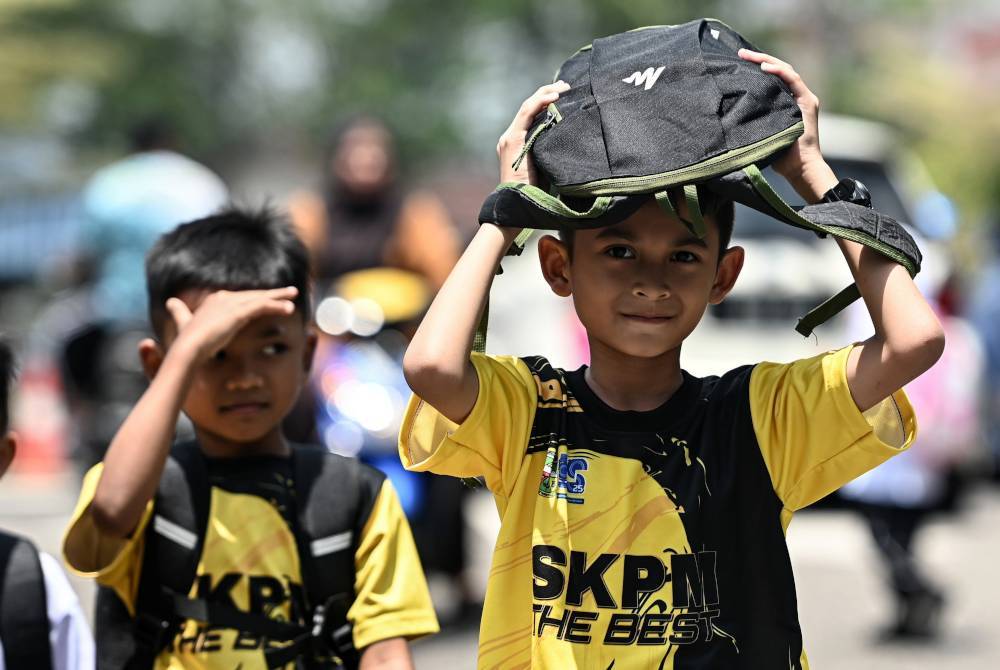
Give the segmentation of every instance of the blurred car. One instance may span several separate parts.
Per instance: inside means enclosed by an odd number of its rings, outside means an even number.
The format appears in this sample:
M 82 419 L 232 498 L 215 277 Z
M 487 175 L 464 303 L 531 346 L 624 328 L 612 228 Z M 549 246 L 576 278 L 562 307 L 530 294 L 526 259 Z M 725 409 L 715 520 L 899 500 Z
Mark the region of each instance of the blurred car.
M 761 361 L 785 362 L 821 353 L 848 343 L 858 335 L 843 313 L 817 328 L 813 336 L 805 338 L 793 330 L 798 319 L 854 281 L 834 239 L 821 239 L 811 232 L 787 225 L 752 209 L 737 204 L 732 244 L 746 248 L 746 263 L 732 293 L 722 304 L 711 307 L 693 337 L 685 342 L 681 358 L 684 367 L 699 375 L 718 374 L 743 364 Z M 938 285 L 949 272 L 947 261 L 938 243 L 920 231 L 930 231 L 933 237 L 941 237 L 954 223 L 942 220 L 951 215 L 949 208 L 939 206 L 943 196 L 935 190 L 918 158 L 908 152 L 888 126 L 856 118 L 828 115 L 822 119 L 821 131 L 823 154 L 837 176 L 856 178 L 869 188 L 875 209 L 908 225 L 917 238 L 925 259 L 917 282 Z M 784 179 L 767 168 L 768 180 L 789 204 L 804 204 Z

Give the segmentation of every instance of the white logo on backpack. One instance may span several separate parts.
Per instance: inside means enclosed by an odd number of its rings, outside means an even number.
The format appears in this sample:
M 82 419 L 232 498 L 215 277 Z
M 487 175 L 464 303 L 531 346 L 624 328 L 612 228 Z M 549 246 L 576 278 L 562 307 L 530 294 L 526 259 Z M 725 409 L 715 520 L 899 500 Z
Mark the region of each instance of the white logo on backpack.
M 626 78 L 622 79 L 623 82 L 633 84 L 637 87 L 644 84 L 647 91 L 654 85 L 662 72 L 666 66 L 660 66 L 657 68 L 650 67 L 642 72 L 637 71 Z

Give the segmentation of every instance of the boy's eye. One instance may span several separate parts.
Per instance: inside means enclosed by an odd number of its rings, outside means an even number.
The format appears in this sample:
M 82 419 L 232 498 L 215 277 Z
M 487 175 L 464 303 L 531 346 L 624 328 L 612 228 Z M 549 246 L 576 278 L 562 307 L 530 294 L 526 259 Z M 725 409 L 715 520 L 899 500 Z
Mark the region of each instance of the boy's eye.
M 271 343 L 263 347 L 262 352 L 263 353 L 268 356 L 272 356 L 280 354 L 288 350 L 288 346 L 283 343 L 278 342 L 276 343 Z
M 226 353 L 224 349 L 222 349 L 213 354 L 212 360 L 219 362 L 224 361 L 226 357 Z
M 617 246 L 612 246 L 606 249 L 604 253 L 614 258 L 623 259 L 632 259 L 636 257 L 634 250 L 626 246 L 615 245 Z
M 682 263 L 688 263 L 697 262 L 699 259 L 697 255 L 689 251 L 682 251 L 675 252 L 674 256 L 674 260 L 678 261 Z

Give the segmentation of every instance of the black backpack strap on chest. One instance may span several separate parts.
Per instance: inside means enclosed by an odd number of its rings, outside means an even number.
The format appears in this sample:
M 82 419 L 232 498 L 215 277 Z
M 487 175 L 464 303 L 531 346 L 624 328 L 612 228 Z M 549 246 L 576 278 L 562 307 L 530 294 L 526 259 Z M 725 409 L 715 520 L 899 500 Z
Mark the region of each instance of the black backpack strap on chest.
M 154 516 L 146 532 L 146 544 L 133 629 L 129 629 L 135 641 L 128 664 L 107 667 L 150 668 L 157 655 L 170 644 L 186 618 L 291 644 L 265 650 L 267 667 L 278 668 L 297 660 L 305 667 L 357 667 L 358 659 L 346 613 L 354 599 L 354 560 L 358 540 L 385 476 L 353 459 L 342 458 L 317 447 L 293 446 L 292 461 L 294 486 L 292 523 L 300 560 L 306 606 L 305 623 L 277 620 L 240 610 L 227 603 L 188 595 L 196 575 L 208 519 L 211 489 L 205 459 L 195 443 L 175 446 L 165 469 L 155 503 Z
M 3 659 L 7 668 L 27 668 L 42 670 L 51 670 L 52 664 L 45 584 L 38 551 L 30 541 L 16 536 L 0 533 L 0 639 L 3 643 Z
M 98 589 L 96 629 L 99 668 L 141 670 L 152 668 L 156 657 L 172 642 L 184 619 L 173 606 L 173 594 L 187 595 L 194 581 L 208 518 L 210 502 L 210 488 L 204 456 L 195 442 L 175 444 L 166 463 L 154 502 L 153 516 L 145 531 L 143 556 L 134 617 L 130 616 L 125 606 L 113 591 L 105 587 Z
M 353 643 L 353 631 L 346 614 L 354 600 L 355 557 L 362 532 L 371 512 L 385 478 L 384 474 L 353 459 L 342 457 L 317 447 L 296 445 L 293 452 L 297 530 L 296 534 L 302 577 L 312 613 L 311 644 L 333 653 L 345 667 L 356 667 L 360 660 L 359 653 Z

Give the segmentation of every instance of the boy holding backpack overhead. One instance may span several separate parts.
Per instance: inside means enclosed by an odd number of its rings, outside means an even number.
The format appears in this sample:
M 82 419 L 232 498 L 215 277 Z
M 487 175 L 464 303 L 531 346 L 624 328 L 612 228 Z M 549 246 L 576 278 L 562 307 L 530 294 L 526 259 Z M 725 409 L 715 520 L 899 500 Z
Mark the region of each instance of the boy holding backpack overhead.
M 785 535 L 792 514 L 910 445 L 916 430 L 915 417 L 901 387 L 929 368 L 943 351 L 943 329 L 904 268 L 856 242 L 837 239 L 874 323 L 875 334 L 864 342 L 788 364 L 764 362 L 739 368 L 718 377 L 698 378 L 680 368 L 680 349 L 710 304 L 720 303 L 732 289 L 743 263 L 744 249 L 729 246 L 734 203 L 697 187 L 705 224 L 702 236 L 693 231 L 691 208 L 676 193 L 673 214 L 652 196 L 617 224 L 542 237 L 538 248 L 543 275 L 555 294 L 572 298 L 590 344 L 591 364 L 574 371 L 555 369 L 542 357 L 517 358 L 470 353 L 496 268 L 520 230 L 484 223 L 435 299 L 407 351 L 403 369 L 414 393 L 400 435 L 400 455 L 406 467 L 461 477 L 482 477 L 495 497 L 501 520 L 480 632 L 479 668 L 807 668 Z M 808 203 L 849 198 L 819 152 L 818 101 L 790 65 L 768 55 L 743 49 L 738 56 L 785 82 L 801 112 L 805 132 L 772 164 Z M 534 119 L 571 87 L 562 81 L 541 88 L 524 102 L 498 146 L 502 182 L 539 183 L 530 157 L 514 168 Z M 618 72 L 624 86 L 640 87 Z M 642 83 L 656 82 L 654 69 Z
M 289 226 L 267 211 L 252 213 L 231 209 L 182 225 L 160 238 L 147 257 L 146 270 L 153 338 L 142 341 L 139 354 L 151 384 L 117 432 L 103 462 L 89 472 L 63 546 L 67 562 L 78 573 L 98 580 L 97 639 L 101 668 L 255 668 L 319 667 L 411 668 L 407 639 L 436 632 L 438 627 L 409 528 L 392 484 L 377 470 L 314 446 L 288 444 L 280 428 L 307 377 L 316 338 L 310 329 L 308 252 Z M 196 440 L 174 443 L 174 429 L 181 410 L 192 420 Z

